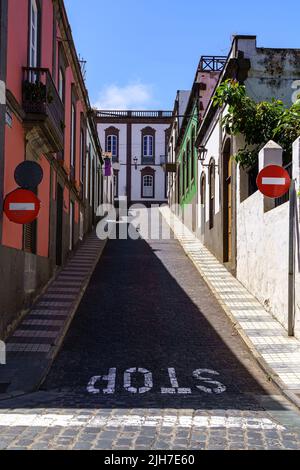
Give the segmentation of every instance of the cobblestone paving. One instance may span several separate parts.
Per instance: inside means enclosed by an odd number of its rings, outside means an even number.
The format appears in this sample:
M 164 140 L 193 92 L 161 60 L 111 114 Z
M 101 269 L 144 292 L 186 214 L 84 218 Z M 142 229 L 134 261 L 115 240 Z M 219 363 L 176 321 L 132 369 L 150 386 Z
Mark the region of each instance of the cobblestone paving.
M 61 350 L 40 392 L 0 403 L 0 449 L 161 449 L 300 449 L 300 414 L 267 379 L 244 344 L 236 334 L 229 320 L 175 239 L 162 241 L 126 240 L 109 241 L 92 278 Z

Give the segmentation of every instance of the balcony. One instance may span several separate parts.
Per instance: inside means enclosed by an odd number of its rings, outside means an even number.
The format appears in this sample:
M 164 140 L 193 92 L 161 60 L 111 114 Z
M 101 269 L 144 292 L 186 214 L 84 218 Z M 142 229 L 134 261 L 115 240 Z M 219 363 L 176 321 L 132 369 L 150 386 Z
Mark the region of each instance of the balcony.
M 39 153 L 57 153 L 62 151 L 64 147 L 64 106 L 60 98 L 48 69 L 40 68 L 23 68 L 22 99 L 23 109 L 26 115 L 24 121 L 24 126 L 30 136 L 30 140 L 34 143 Z
M 226 64 L 227 58 L 226 56 L 202 56 L 200 60 L 199 67 L 199 71 L 202 72 L 221 72 L 224 68 Z

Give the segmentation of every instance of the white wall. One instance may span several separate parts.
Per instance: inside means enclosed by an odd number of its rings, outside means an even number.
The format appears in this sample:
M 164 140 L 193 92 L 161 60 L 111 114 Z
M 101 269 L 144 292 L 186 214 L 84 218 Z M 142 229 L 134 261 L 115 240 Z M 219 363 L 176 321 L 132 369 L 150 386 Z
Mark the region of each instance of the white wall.
M 114 127 L 119 129 L 119 163 L 113 163 L 113 169 L 119 170 L 119 196 L 126 196 L 126 171 L 127 149 L 127 128 L 126 124 L 105 123 L 105 124 L 97 124 L 99 139 L 104 152 L 106 147 L 105 136 L 105 130 L 110 127 Z
M 132 124 L 132 159 L 137 156 L 138 160 L 138 167 L 137 171 L 133 165 L 132 169 L 132 200 L 139 200 L 144 201 L 141 197 L 141 171 L 147 166 L 149 166 L 155 170 L 155 198 L 150 200 L 152 202 L 166 200 L 165 195 L 165 173 L 160 163 L 160 156 L 164 156 L 166 152 L 165 130 L 168 129 L 169 125 L 163 124 L 149 124 L 150 127 L 156 130 L 155 137 L 155 166 L 151 165 L 141 165 L 142 161 L 142 150 L 141 131 L 148 126 L 147 122 L 142 124 Z M 149 202 L 149 198 L 144 200 Z
M 270 312 L 286 327 L 287 323 L 288 289 L 288 242 L 289 226 L 288 222 L 289 204 L 286 203 L 264 214 L 264 196 L 258 191 L 239 205 L 237 213 L 237 277 L 243 284 L 264 306 Z
M 166 201 L 165 194 L 165 173 L 160 163 L 160 156 L 166 154 L 165 130 L 170 126 L 166 124 L 145 123 L 139 124 L 132 124 L 131 171 L 131 199 L 134 201 L 150 201 L 155 203 L 155 201 Z M 155 170 L 155 199 L 141 199 L 141 171 L 146 165 L 141 165 L 142 139 L 141 130 L 148 126 L 152 128 L 156 129 L 155 140 L 155 165 L 148 165 Z M 119 162 L 113 164 L 113 168 L 119 170 L 119 196 L 126 196 L 127 190 L 126 186 L 127 184 L 127 125 L 119 123 L 110 123 L 98 124 L 98 132 L 103 151 L 105 148 L 105 129 L 112 126 L 119 129 Z M 138 160 L 138 166 L 136 171 L 134 164 L 135 156 Z
M 275 316 L 287 330 L 288 318 L 288 270 L 289 248 L 289 202 L 265 212 L 264 196 L 258 191 L 239 204 L 238 196 L 237 219 L 237 278 L 263 305 L 266 309 Z M 296 242 L 295 251 L 295 335 L 300 338 L 300 260 L 299 237 L 300 230 L 299 219 L 299 197 L 297 201 L 295 236 Z M 296 190 L 299 191 L 300 137 L 294 146 L 293 169 L 293 176 L 296 180 Z

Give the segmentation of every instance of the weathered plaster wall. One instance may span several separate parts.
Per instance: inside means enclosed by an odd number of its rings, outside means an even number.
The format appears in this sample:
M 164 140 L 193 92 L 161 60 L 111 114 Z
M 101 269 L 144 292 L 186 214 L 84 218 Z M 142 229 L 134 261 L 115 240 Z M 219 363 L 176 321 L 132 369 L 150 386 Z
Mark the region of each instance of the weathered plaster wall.
M 287 203 L 268 212 L 264 213 L 264 197 L 260 192 L 256 192 L 239 205 L 237 216 L 237 277 L 251 293 L 255 295 L 268 311 L 272 312 L 277 319 L 285 326 L 287 326 L 288 286 L 288 232 L 289 226 L 288 222 L 289 204 Z
M 237 277 L 245 286 L 264 306 L 270 312 L 287 328 L 288 322 L 288 280 L 289 258 L 289 202 L 270 210 L 266 211 L 271 201 L 258 191 L 240 203 L 237 198 Z M 299 198 L 297 202 L 295 222 L 295 334 L 300 337 L 300 263 L 299 236 L 300 232 L 299 215 Z M 260 168 L 263 168 L 269 159 L 274 162 L 274 158 L 282 158 L 282 148 L 270 141 L 261 151 L 259 156 Z M 300 138 L 294 143 L 293 152 L 293 177 L 296 182 L 296 191 L 299 191 L 300 145 Z M 238 186 L 241 191 L 241 181 L 239 177 Z
M 244 52 L 244 57 L 251 60 L 251 67 L 245 84 L 247 89 L 247 94 L 257 101 L 268 100 L 274 98 L 282 100 L 287 106 L 291 106 L 296 99 L 297 94 L 300 93 L 300 49 L 261 48 L 256 46 L 256 37 L 245 39 L 238 39 L 235 46 L 237 50 Z
M 5 338 L 10 329 L 13 328 L 20 317 L 22 309 L 29 307 L 33 299 L 41 290 L 53 273 L 54 266 L 49 258 L 37 256 L 18 250 L 0 245 L 0 276 L 1 280 L 0 287 L 0 338 Z M 12 279 L 14 284 L 12 289 Z

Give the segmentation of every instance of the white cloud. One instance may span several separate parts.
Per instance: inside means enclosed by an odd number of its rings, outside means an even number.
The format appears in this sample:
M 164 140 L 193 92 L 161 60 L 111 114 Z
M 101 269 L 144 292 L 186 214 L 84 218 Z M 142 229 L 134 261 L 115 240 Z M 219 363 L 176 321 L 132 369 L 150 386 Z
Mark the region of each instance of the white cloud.
M 129 110 L 146 109 L 150 106 L 151 109 L 155 103 L 153 99 L 153 93 L 151 85 L 136 82 L 134 83 L 130 83 L 124 86 L 120 86 L 113 84 L 103 87 L 99 94 L 98 99 L 94 105 L 95 108 L 105 110 Z

